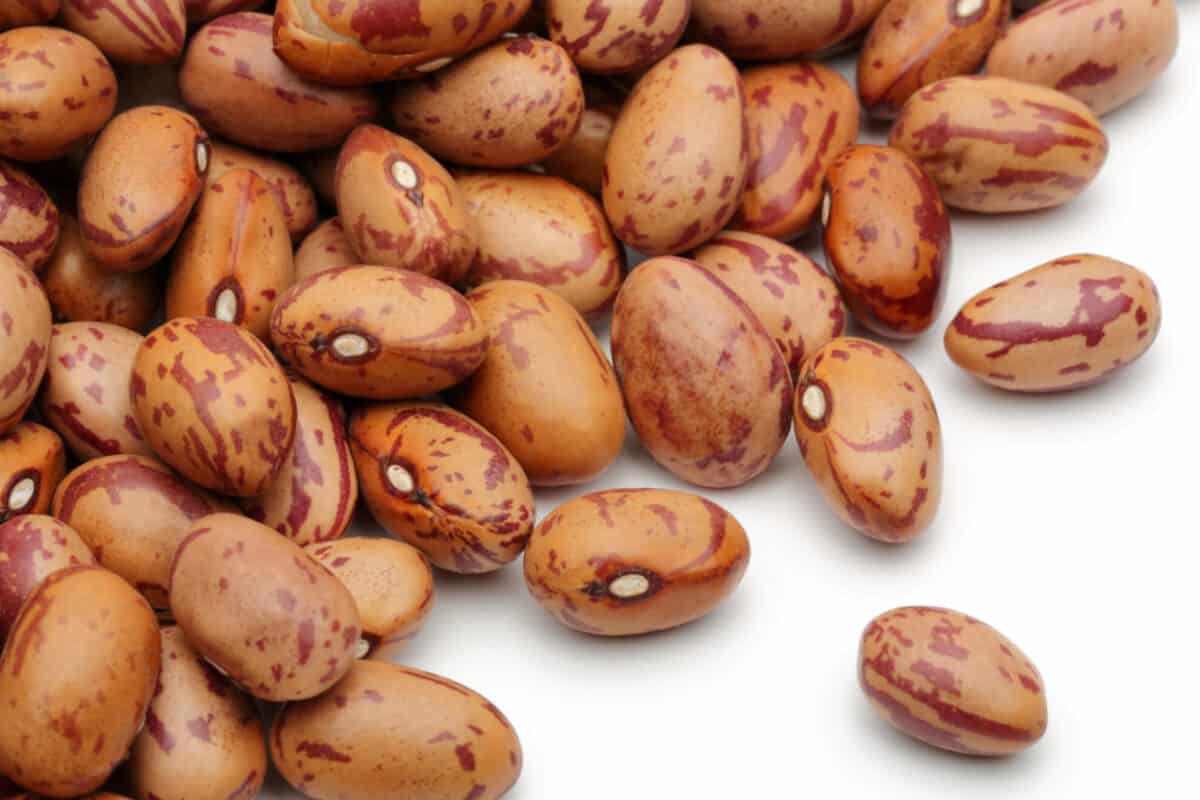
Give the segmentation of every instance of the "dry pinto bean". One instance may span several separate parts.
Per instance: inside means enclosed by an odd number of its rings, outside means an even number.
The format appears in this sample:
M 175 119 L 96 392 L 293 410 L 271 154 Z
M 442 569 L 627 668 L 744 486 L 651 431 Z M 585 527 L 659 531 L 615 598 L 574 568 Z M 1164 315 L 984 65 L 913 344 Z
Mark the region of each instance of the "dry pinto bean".
M 358 484 L 347 439 L 344 412 L 340 403 L 333 397 L 317 390 L 300 378 L 288 377 L 297 407 L 296 432 L 290 455 L 275 481 L 264 494 L 244 500 L 243 506 L 248 516 L 276 530 L 302 546 L 339 538 L 351 523 L 358 496 Z
M 860 125 L 859 103 L 853 89 L 839 73 L 817 63 L 797 62 L 751 68 L 741 73 L 747 97 L 747 116 L 750 140 L 750 159 L 746 189 L 731 227 L 787 240 L 809 229 L 821 201 L 821 184 L 831 159 L 857 139 Z
M 284 214 L 269 183 L 255 172 L 244 168 L 227 172 L 204 190 L 192 219 L 174 251 L 171 268 L 166 286 L 165 307 L 167 318 L 205 316 L 240 325 L 265 342 L 269 336 L 269 321 L 276 299 L 294 283 L 293 253 Z
M 211 153 L 207 135 L 191 115 L 163 106 L 144 106 L 120 114 L 107 125 L 88 155 L 79 184 L 79 225 L 88 254 L 103 267 L 110 270 L 137 271 L 151 266 L 166 254 L 175 243 L 203 189 Z
M 675 51 L 640 78 L 614 129 L 605 158 L 602 196 L 605 210 L 618 238 L 648 256 L 683 252 L 701 244 L 723 228 L 735 212 L 748 175 L 749 145 L 744 89 L 735 66 L 722 53 L 704 45 L 689 45 Z M 703 116 L 705 125 L 694 122 Z
M 455 56 L 489 43 L 517 25 L 530 7 L 530 0 L 507 0 L 501 9 L 499 0 L 460 0 L 451 4 L 434 0 L 415 0 L 394 13 L 384 13 L 374 0 L 279 0 L 276 5 L 275 47 L 282 58 L 300 74 L 323 84 L 352 85 L 416 76 L 443 68 Z
M 886 147 L 859 144 L 840 153 L 826 175 L 826 199 L 823 242 L 826 259 L 840 285 L 849 308 L 859 322 L 882 336 L 902 339 L 916 337 L 932 325 L 943 304 L 950 265 L 951 230 L 949 217 L 935 184 L 905 152 Z
M 187 17 L 189 23 L 203 22 L 227 14 L 245 11 L 251 11 L 265 4 L 266 0 L 184 0 Z
M 751 308 L 778 345 L 794 378 L 807 354 L 814 352 L 832 339 L 842 335 L 846 324 L 846 310 L 836 284 L 824 270 L 811 259 L 791 247 L 768 237 L 739 231 L 724 231 L 691 255 L 695 262 L 715 275 Z
M 77 797 L 99 788 L 123 760 L 144 720 L 159 672 L 161 649 L 156 618 L 144 599 L 116 575 L 93 565 L 64 568 L 46 578 L 28 598 L 13 628 L 0 660 L 0 704 L 5 710 L 4 725 L 0 725 L 0 772 L 39 794 L 55 797 Z
M 271 351 L 249 332 L 214 318 L 184 318 L 172 320 L 149 334 L 138 349 L 131 380 L 132 405 L 138 426 L 157 455 L 187 478 L 211 490 L 240 497 L 257 496 L 273 484 L 289 454 L 295 430 L 295 401 L 285 375 Z
M 369 658 L 389 662 L 419 630 L 433 606 L 434 580 L 430 565 L 421 551 L 406 543 L 382 538 L 350 537 L 333 542 L 313 544 L 306 548 L 309 555 L 328 569 L 345 585 L 355 599 Z
M 457 163 L 496 168 L 515 167 L 537 162 L 566 144 L 578 129 L 585 104 L 580 78 L 566 51 L 552 42 L 528 36 L 504 39 L 466 57 L 425 79 L 400 83 L 390 108 L 398 130 L 438 157 Z
M 10 430 L 20 422 L 34 398 L 47 368 L 47 355 L 52 326 L 50 307 L 42 287 L 17 256 L 0 246 L 0 365 L 0 435 Z
M 214 513 L 233 509 L 226 502 L 185 481 L 155 459 L 129 455 L 120 455 L 95 459 L 76 468 L 63 479 L 55 491 L 51 511 L 55 517 L 72 527 L 95 554 L 100 565 L 122 577 L 144 595 L 155 608 L 166 608 L 170 564 L 175 551 L 197 520 Z
M 320 800 L 371 800 L 383 796 L 413 798 L 468 798 L 472 800 L 498 800 L 514 785 L 522 768 L 522 750 L 515 731 L 499 709 L 479 694 L 444 677 L 376 660 L 357 663 L 345 680 L 321 697 L 305 702 L 288 704 L 274 720 L 270 735 L 273 761 L 285 779 L 306 796 Z
M 261 721 L 252 702 L 199 657 L 176 626 L 161 629 L 162 669 L 148 713 L 146 727 L 134 741 L 127 771 L 136 797 L 168 800 L 198 797 L 255 798 L 267 774 L 267 749 Z
M 693 0 L 692 26 L 696 36 L 738 59 L 775 60 L 824 51 L 846 41 L 867 27 L 885 4 L 884 0 L 730 0 Z
M 541 287 L 523 281 L 495 281 L 471 291 L 467 299 L 492 333 L 487 356 L 479 370 L 451 394 L 452 402 L 497 437 L 516 458 L 534 486 L 583 484 L 603 472 L 619 455 L 625 436 L 624 410 L 617 378 L 588 324 L 563 298 Z
M 643 263 L 632 272 L 617 298 L 612 326 L 612 352 L 625 397 L 629 417 L 644 446 L 659 463 L 684 480 L 700 486 L 724 488 L 741 485 L 765 471 L 785 441 L 791 421 L 791 380 L 788 365 L 775 341 L 751 308 L 712 272 L 687 259 L 663 257 Z
M 51 429 L 30 421 L 24 421 L 0 436 L 0 522 L 25 514 L 46 514 L 50 508 L 51 499 L 65 472 L 65 449 L 61 438 Z
M 100 130 L 113 114 L 116 102 L 117 82 L 113 70 L 101 53 L 88 39 L 57 28 L 25 27 L 0 34 L 0 71 L 7 85 L 0 115 L 0 155 L 24 161 L 43 161 L 63 157 Z
M 913 606 L 893 609 L 873 619 L 863 632 L 859 652 L 859 680 L 862 690 L 878 714 L 903 733 L 935 747 L 969 755 L 988 756 L 1008 755 L 1026 749 L 1040 739 L 1047 727 L 1047 706 L 1042 678 L 1027 656 L 1013 643 L 991 627 L 974 618 L 949 609 Z
M 353 597 L 334 575 L 308 556 L 298 545 L 257 522 L 231 514 L 215 514 L 200 520 L 178 548 L 171 570 L 170 607 L 179 625 L 195 650 L 242 688 L 261 699 L 276 703 L 299 700 L 319 695 L 338 683 L 355 661 L 361 630 Z
M 276 152 L 297 152 L 337 146 L 358 125 L 375 117 L 379 107 L 376 96 L 367 90 L 334 88 L 311 83 L 296 75 L 275 53 L 272 46 L 272 17 L 265 14 L 246 12 L 225 15 L 208 23 L 192 36 L 180 73 L 180 89 L 187 104 L 210 132 L 243 145 Z
M 469 418 L 445 406 L 422 403 L 364 405 L 353 414 L 350 427 L 351 447 L 367 503 L 378 522 L 391 534 L 422 550 L 436 566 L 459 573 L 479 573 L 495 570 L 516 559 L 524 548 L 534 523 L 534 502 L 528 479 L 519 463 L 497 438 Z
M 887 348 L 862 339 L 837 338 L 816 353 L 804 364 L 795 397 L 795 431 L 801 452 L 827 503 L 844 522 L 870 537 L 885 542 L 906 542 L 916 537 L 930 525 L 940 503 L 943 466 L 941 428 L 934 402 L 923 380 L 906 360 Z
M 604 74 L 631 72 L 649 67 L 672 49 L 684 34 L 692 7 L 691 0 L 660 0 L 649 5 L 642 0 L 610 0 L 598 3 L 575 0 L 547 0 L 545 9 L 547 26 L 552 40 L 564 48 L 578 67 L 585 72 Z
M 22 0 L 21 2 L 6 4 L 0 8 L 0 30 L 22 26 L 37 25 L 50 22 L 59 12 L 59 0 Z
M 579 128 L 573 137 L 566 144 L 544 159 L 541 165 L 546 173 L 565 179 L 594 195 L 599 195 L 602 190 L 603 163 L 609 140 L 625 100 L 624 94 L 609 84 L 597 79 L 584 78 L 583 85 L 585 100 L 585 108 Z
M 2 648 L 24 602 L 42 580 L 55 572 L 69 567 L 95 564 L 95 559 L 87 546 L 73 529 L 52 517 L 36 514 L 26 514 L 0 523 L 0 648 Z
M 561 506 L 544 519 L 533 535 L 524 562 L 527 589 L 545 610 L 567 626 L 586 633 L 609 636 L 634 635 L 680 626 L 708 614 L 738 586 L 749 562 L 750 546 L 744 529 L 727 511 L 702 497 L 675 491 L 651 489 L 605 491 L 584 495 Z
M 1175 0 L 1103 0 L 1086 3 L 1056 0 L 1041 5 L 1011 25 L 989 55 L 986 67 L 987 74 L 1053 87 L 1084 102 L 1098 115 L 1106 114 L 1138 96 L 1166 70 L 1178 47 L 1180 35 Z
M 111 59 L 118 62 L 149 65 L 170 63 L 176 60 L 182 52 L 186 35 L 185 0 L 61 0 L 62 10 L 60 21 L 67 28 L 91 40 Z
M 60 232 L 59 213 L 57 207 L 43 188 L 27 173 L 10 162 L 0 159 L 0 250 L 5 250 L 19 258 L 24 265 L 32 270 L 40 270 L 51 257 L 57 244 Z
M 49 347 L 49 367 L 38 401 L 43 417 L 61 436 L 73 455 L 81 461 L 108 455 L 127 454 L 150 456 L 154 453 L 144 439 L 133 416 L 130 394 L 130 381 L 135 355 L 144 337 L 124 328 L 103 323 L 80 322 L 54 325 Z
M 340 141 L 338 146 L 304 153 L 295 156 L 295 163 L 307 178 L 322 203 L 336 208 L 336 169 L 340 154 Z
M 488 328 L 465 299 L 445 284 L 415 272 L 387 267 L 359 265 L 323 271 L 294 286 L 278 301 L 271 322 L 271 338 L 280 355 L 302 375 L 325 388 L 352 396 L 379 399 L 416 397 L 446 389 L 470 376 L 483 361 L 488 349 Z
M 1145 273 L 1121 261 L 1093 254 L 1078 254 L 1054 260 L 998 284 L 968 300 L 945 331 L 945 347 L 952 360 L 967 372 L 992 385 L 1014 391 L 1043 392 L 1078 388 L 1100 382 L 1142 356 L 1154 342 L 1161 325 L 1161 306 L 1156 286 Z
M 299 241 L 316 225 L 318 218 L 317 200 L 313 189 L 299 170 L 287 162 L 227 143 L 213 139 L 210 166 L 207 176 L 209 187 L 227 172 L 243 168 L 252 170 L 270 185 L 283 212 L 289 234 L 293 241 Z
M 294 253 L 294 265 L 297 284 L 320 272 L 334 268 L 355 265 L 360 261 L 342 227 L 341 221 L 336 217 L 320 223 L 312 232 L 306 236 Z
M 87 321 L 117 325 L 139 332 L 147 327 L 161 303 L 163 281 L 157 268 L 128 273 L 104 269 L 87 252 L 75 216 L 65 213 L 60 218 L 61 235 L 58 246 L 40 276 L 56 318 L 70 322 Z
M 625 263 L 624 249 L 615 241 L 599 203 L 587 193 L 559 178 L 516 172 L 487 172 L 468 175 L 458 180 L 467 208 L 475 222 L 480 250 L 466 279 L 471 286 L 502 279 L 524 280 L 541 285 L 562 296 L 586 318 L 608 311 L 622 280 Z
M 892 128 L 888 144 L 906 152 L 937 182 L 947 205 L 967 210 L 992 213 L 1025 211 L 1058 206 L 1074 198 L 1089 185 L 1106 161 L 1108 141 L 1100 123 L 1082 102 L 1052 89 L 995 77 L 964 76 L 937 81 L 909 98 Z
M 447 171 L 417 145 L 378 126 L 364 125 L 355 130 L 345 142 L 338 160 L 336 178 L 337 207 L 344 231 L 363 263 L 397 267 L 421 273 L 454 284 L 465 274 L 477 252 L 475 231 L 459 187 Z
M 923 86 L 948 77 L 975 73 L 1012 16 L 1010 0 L 955 0 L 933 3 L 916 0 L 900 0 L 885 5 L 873 24 L 858 59 L 857 74 L 858 92 L 865 108 L 875 117 L 894 117 L 910 96 Z

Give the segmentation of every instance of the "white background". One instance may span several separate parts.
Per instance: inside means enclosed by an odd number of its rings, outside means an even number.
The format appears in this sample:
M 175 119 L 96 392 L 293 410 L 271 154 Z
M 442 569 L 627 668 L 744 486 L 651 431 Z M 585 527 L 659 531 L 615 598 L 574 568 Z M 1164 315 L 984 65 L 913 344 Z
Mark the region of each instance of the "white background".
M 753 554 L 742 588 L 710 617 L 674 632 L 624 640 L 594 639 L 559 626 L 526 594 L 519 562 L 491 577 L 438 576 L 437 606 L 404 662 L 452 677 L 484 693 L 510 716 L 525 746 L 525 771 L 510 800 L 641 800 L 645 798 L 971 798 L 1196 797 L 1200 655 L 1196 568 L 1200 560 L 1198 420 L 1200 287 L 1200 90 L 1200 7 L 1182 0 L 1182 46 L 1169 71 L 1145 96 L 1103 119 L 1111 141 L 1110 159 L 1092 187 L 1067 207 L 1031 215 L 954 217 L 954 255 L 946 307 L 935 330 L 901 350 L 922 372 L 940 408 L 945 444 L 945 494 L 936 522 L 917 542 L 899 547 L 878 545 L 840 524 L 819 495 L 791 439 L 767 474 L 741 489 L 707 493 L 734 514 L 750 532 Z M 942 350 L 941 331 L 964 300 L 993 283 L 1056 257 L 1085 250 L 1139 265 L 1158 283 L 1166 311 L 1161 336 L 1146 357 L 1105 384 L 1070 394 L 1022 397 L 987 388 L 953 366 Z M 1038 746 L 1010 760 L 978 760 L 946 754 L 908 740 L 876 717 L 856 686 L 856 647 L 867 620 L 896 605 L 941 604 L 978 616 L 1013 638 L 1044 675 L 1050 707 L 1049 731 Z M 582 491 L 629 486 L 686 487 L 654 464 L 630 434 L 623 457 L 594 485 L 538 493 L 539 516 Z M 271 795 L 289 794 L 274 777 Z M 883 130 L 873 130 L 863 138 L 882 142 Z M 852 59 L 835 62 L 851 76 Z M 820 259 L 815 240 L 804 248 Z

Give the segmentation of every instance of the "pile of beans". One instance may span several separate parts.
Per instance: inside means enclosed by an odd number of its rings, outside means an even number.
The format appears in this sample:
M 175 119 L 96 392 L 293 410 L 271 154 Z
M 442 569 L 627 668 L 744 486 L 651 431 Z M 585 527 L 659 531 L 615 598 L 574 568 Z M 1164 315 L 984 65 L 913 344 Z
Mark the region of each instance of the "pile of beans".
M 583 493 L 537 520 L 533 487 L 584 486 L 621 455 L 628 422 L 657 464 L 700 490 L 741 486 L 765 472 L 792 432 L 835 521 L 886 543 L 910 542 L 930 526 L 942 495 L 943 435 L 932 391 L 911 364 L 880 341 L 924 337 L 937 324 L 950 274 L 953 210 L 1006 215 L 1070 203 L 1102 169 L 1110 145 L 1099 117 L 1133 99 L 1169 66 L 1179 38 L 1174 0 L 1047 0 L 1015 19 L 1008 0 L 486 0 L 15 0 L 0 12 L 0 796 L 107 797 L 113 786 L 138 798 L 253 798 L 272 764 L 297 791 L 314 798 L 497 799 L 517 782 L 523 758 L 516 731 L 491 701 L 452 680 L 395 664 L 432 609 L 436 571 L 487 574 L 522 558 L 529 594 L 563 625 L 596 636 L 632 636 L 682 625 L 709 613 L 738 587 L 751 556 L 747 530 L 704 495 L 648 488 Z M 944 333 L 945 353 L 966 372 L 1006 392 L 1056 392 L 1112 377 L 1152 346 L 1162 319 L 1155 283 L 1136 267 L 1096 254 L 1068 254 L 980 292 L 955 313 Z M 981 621 L 949 609 L 901 606 L 870 621 L 860 639 L 860 687 L 891 724 L 930 745 L 973 755 L 1007 755 L 1033 745 L 1047 728 L 1046 692 L 1037 669 L 1015 644 Z M 856 87 L 817 60 L 861 45 Z M 345 537 L 361 499 L 388 537 Z M 891 121 L 887 147 L 857 143 L 864 116 Z M 787 243 L 817 231 L 827 270 Z M 611 360 L 590 325 L 611 318 Z

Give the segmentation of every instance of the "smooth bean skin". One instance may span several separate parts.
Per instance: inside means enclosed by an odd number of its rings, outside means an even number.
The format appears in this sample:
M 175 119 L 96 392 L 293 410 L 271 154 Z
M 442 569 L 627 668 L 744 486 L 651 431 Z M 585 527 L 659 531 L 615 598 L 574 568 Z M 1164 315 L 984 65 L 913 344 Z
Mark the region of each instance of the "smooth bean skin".
M 16 255 L 0 246 L 0 365 L 0 436 L 11 430 L 21 421 L 32 402 L 47 368 L 47 356 L 52 323 L 50 306 L 44 291 L 36 278 Z
M 691 24 L 696 37 L 740 60 L 779 60 L 807 54 L 817 54 L 844 43 L 869 25 L 885 4 L 885 0 L 737 0 L 694 0 Z
M 806 356 L 845 332 L 846 308 L 837 286 L 824 269 L 802 253 L 774 239 L 751 233 L 730 230 L 721 233 L 692 254 L 691 258 L 725 284 L 751 308 L 778 345 L 794 378 Z
M 24 602 L 44 579 L 55 572 L 69 567 L 94 564 L 95 560 L 89 548 L 72 528 L 49 516 L 38 514 L 25 514 L 0 523 L 0 648 L 2 648 Z
M 416 272 L 388 267 L 356 265 L 322 271 L 293 287 L 278 300 L 271 322 L 271 339 L 283 359 L 306 378 L 330 390 L 367 399 L 404 399 L 442 391 L 467 379 L 483 362 L 489 347 L 488 326 L 464 298 L 445 284 Z
M 0 249 L 17 257 L 29 270 L 40 271 L 53 254 L 60 235 L 59 210 L 44 188 L 25 171 L 7 160 L 0 159 Z
M 1149 276 L 1131 265 L 1096 254 L 1076 254 L 1051 261 L 993 286 L 967 301 L 947 328 L 943 340 L 949 357 L 966 372 L 998 388 L 1022 392 L 1051 392 L 1087 387 L 1108 378 L 1145 354 L 1156 339 L 1162 323 L 1162 310 L 1157 288 Z
M 611 333 L 613 360 L 624 393 L 628 415 L 644 446 L 656 461 L 682 479 L 699 486 L 721 488 L 743 485 L 766 470 L 785 441 L 791 422 L 792 383 L 787 362 L 768 330 L 745 302 L 710 271 L 687 259 L 663 256 L 640 264 L 625 282 L 616 301 Z
M 901 150 L 859 144 L 842 152 L 833 162 L 826 176 L 826 212 L 823 235 L 824 252 L 849 308 L 859 322 L 881 336 L 900 339 L 916 338 L 933 324 L 944 302 L 951 260 L 951 222 L 935 182 Z
M 917 92 L 906 102 L 890 132 L 889 145 L 908 153 L 938 185 L 945 203 L 953 208 L 986 213 L 1009 213 L 1056 207 L 1076 197 L 1093 181 L 1107 159 L 1108 139 L 1099 121 L 1082 102 L 1052 89 L 995 77 L 963 76 L 936 82 Z
M 815 62 L 799 61 L 788 63 L 754 67 L 741 72 L 747 98 L 750 156 L 746 189 L 730 227 L 787 241 L 807 231 L 816 219 L 822 196 L 822 182 L 831 161 L 858 138 L 860 124 L 859 102 L 852 87 L 838 72 Z
M 1002 756 L 1020 752 L 1035 744 L 1046 731 L 1048 715 L 1044 683 L 1036 667 L 1018 647 L 993 628 L 968 615 L 948 609 L 914 606 L 893 609 L 871 620 L 862 634 L 858 658 L 860 687 L 877 713 L 899 731 L 934 747 L 973 756 Z
M 113 115 L 117 97 L 117 81 L 112 68 L 97 47 L 88 39 L 58 28 L 42 27 L 22 27 L 0 35 L 0 70 L 8 84 L 0 117 L 0 156 L 23 161 L 45 161 L 63 157 L 97 133 Z
M 647 68 L 667 54 L 684 34 L 692 7 L 692 0 L 665 0 L 648 7 L 642 0 L 610 0 L 605 4 L 584 3 L 573 0 L 548 0 L 545 5 L 546 22 L 551 39 L 565 49 L 580 70 L 595 74 L 612 74 L 632 72 Z
M 266 0 L 184 0 L 188 23 L 204 22 L 222 15 L 244 11 L 252 11 L 265 4 Z
M 545 518 L 535 532 L 523 563 L 528 590 L 544 609 L 567 627 L 586 633 L 605 636 L 630 636 L 676 627 L 705 616 L 736 589 L 749 563 L 750 545 L 744 529 L 726 510 L 703 498 L 678 491 L 650 489 L 604 491 L 588 494 L 565 503 Z
M 154 608 L 167 609 L 171 561 L 178 547 L 198 520 L 214 513 L 234 510 L 228 502 L 184 480 L 155 459 L 132 455 L 119 455 L 94 459 L 72 470 L 58 485 L 49 512 L 72 527 L 95 554 L 100 565 L 123 578 L 146 597 Z
M 207 176 L 209 188 L 228 171 L 245 168 L 252 170 L 270 185 L 284 215 L 289 234 L 294 242 L 299 242 L 316 226 L 318 219 L 318 206 L 315 192 L 301 172 L 288 162 L 217 140 L 211 140 L 211 164 Z
M 384 796 L 429 800 L 496 800 L 509 792 L 520 774 L 523 756 L 516 732 L 500 710 L 477 692 L 443 677 L 402 666 L 375 661 L 359 661 L 343 682 L 321 697 L 305 702 L 288 704 L 275 719 L 269 736 L 274 764 L 293 787 L 314 800 L 370 800 Z
M 175 61 L 182 52 L 186 35 L 186 21 L 185 0 L 106 0 L 102 4 L 90 0 L 60 0 L 62 6 L 60 20 L 63 26 L 92 41 L 113 61 L 131 64 L 146 65 L 165 64 Z
M 987 57 L 986 74 L 1052 87 L 1082 101 L 1098 116 L 1120 108 L 1144 92 L 1169 66 L 1178 48 L 1180 36 L 1175 0 L 1108 0 L 1083 5 L 1062 0 L 1053 0 L 1024 15 L 1010 26 Z
M 50 22 L 59 12 L 59 0 L 27 0 L 18 4 L 7 5 L 0 9 L 0 31 L 20 26 L 37 25 Z
M 360 260 L 344 231 L 340 219 L 335 217 L 319 224 L 302 241 L 294 254 L 295 282 L 299 283 L 320 272 L 330 269 L 358 264 Z
M 0 436 L 0 522 L 25 514 L 46 514 L 50 508 L 51 499 L 65 472 L 65 449 L 61 438 L 51 429 L 31 421 L 24 421 Z
M 78 322 L 54 325 L 48 355 L 49 367 L 37 402 L 43 417 L 59 434 L 76 459 L 83 461 L 103 456 L 123 454 L 153 456 L 153 451 L 145 441 L 134 417 L 130 397 L 130 380 L 135 357 L 144 337 L 121 327 L 105 323 Z
M 177 550 L 171 569 L 170 609 L 187 639 L 196 651 L 252 696 L 271 702 L 288 702 L 315 697 L 336 685 L 355 663 L 361 628 L 354 599 L 340 581 L 293 542 L 257 522 L 231 514 L 214 514 L 199 520 Z
M 602 191 L 603 167 L 606 150 L 625 99 L 624 94 L 603 81 L 583 77 L 585 107 L 579 128 L 567 143 L 544 159 L 541 164 L 546 174 L 562 178 L 598 197 Z
M 913 539 L 930 527 L 941 501 L 943 464 L 941 427 L 934 401 L 921 377 L 905 359 L 890 349 L 866 340 L 846 337 L 834 340 L 813 355 L 802 368 L 795 399 L 795 433 L 803 457 L 826 502 L 847 525 L 880 542 L 903 543 Z
M 494 571 L 516 559 L 524 549 L 534 523 L 534 501 L 529 481 L 520 464 L 495 436 L 468 417 L 446 406 L 428 403 L 403 403 L 363 406 L 355 411 L 350 424 L 351 447 L 367 504 L 378 522 L 392 535 L 418 548 L 438 567 L 458 573 L 474 574 Z

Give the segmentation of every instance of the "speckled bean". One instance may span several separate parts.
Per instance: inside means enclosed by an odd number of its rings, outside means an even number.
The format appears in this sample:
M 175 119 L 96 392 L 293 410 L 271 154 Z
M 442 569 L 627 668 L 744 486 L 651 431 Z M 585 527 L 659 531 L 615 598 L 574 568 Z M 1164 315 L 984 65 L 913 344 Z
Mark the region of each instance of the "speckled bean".
M 740 60 L 776 60 L 825 51 L 850 39 L 869 25 L 885 4 L 885 0 L 738 0 L 693 0 L 692 27 L 696 36 Z
M 67 28 L 91 40 L 111 59 L 118 62 L 136 64 L 163 64 L 175 61 L 182 52 L 186 35 L 185 0 L 61 0 L 62 9 L 59 20 Z
M 544 159 L 541 165 L 546 173 L 565 179 L 594 195 L 599 195 L 602 190 L 603 164 L 608 144 L 625 99 L 624 94 L 605 82 L 584 77 L 583 82 L 585 107 L 579 128 L 566 144 Z
M 42 187 L 27 173 L 9 161 L 0 159 L 0 248 L 18 257 L 25 266 L 32 270 L 40 270 L 52 256 L 59 238 L 59 213 L 56 205 Z
M 301 243 L 294 253 L 294 265 L 297 284 L 318 273 L 330 269 L 358 264 L 360 260 L 344 231 L 340 219 L 335 217 L 319 224 Z
M 266 0 L 184 0 L 188 23 L 195 23 L 204 22 L 223 15 L 245 11 L 252 11 L 265 4 Z
M 298 169 L 287 162 L 214 139 L 211 143 L 210 167 L 207 176 L 209 186 L 229 171 L 244 168 L 252 170 L 270 185 L 283 212 L 289 234 L 294 242 L 298 242 L 315 227 L 318 220 L 317 200 L 313 189 Z
M 47 368 L 47 355 L 52 324 L 50 306 L 42 287 L 17 256 L 0 246 L 0 358 L 0 434 L 7 432 L 19 423 L 33 400 Z
M 545 7 L 547 26 L 552 40 L 564 48 L 576 65 L 583 71 L 599 74 L 632 72 L 649 67 L 673 48 L 683 35 L 692 9 L 692 0 L 603 0 L 587 3 L 576 0 L 547 0 Z
M 0 522 L 25 514 L 46 514 L 50 508 L 51 499 L 65 472 L 65 449 L 61 438 L 51 429 L 30 421 L 24 421 L 0 436 Z
M 90 550 L 73 529 L 52 517 L 36 514 L 25 514 L 0 524 L 0 648 L 2 648 L 24 602 L 42 580 L 57 571 L 74 566 L 95 564 L 95 560 Z

